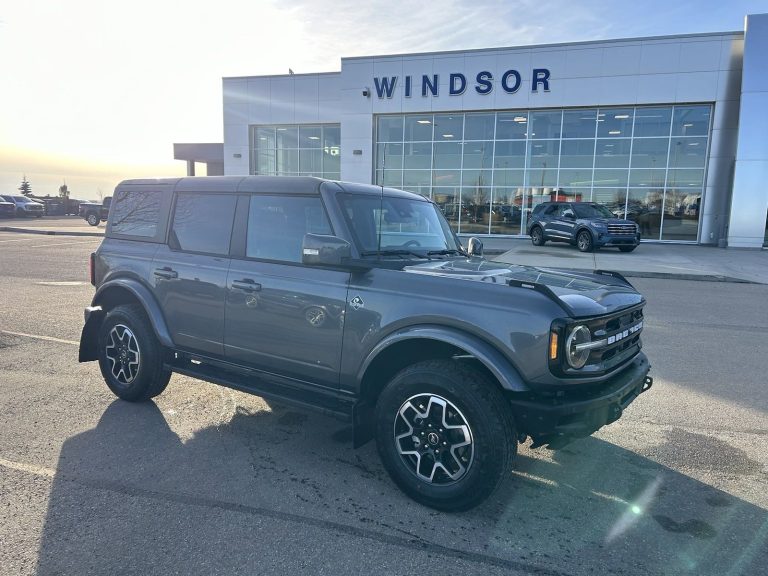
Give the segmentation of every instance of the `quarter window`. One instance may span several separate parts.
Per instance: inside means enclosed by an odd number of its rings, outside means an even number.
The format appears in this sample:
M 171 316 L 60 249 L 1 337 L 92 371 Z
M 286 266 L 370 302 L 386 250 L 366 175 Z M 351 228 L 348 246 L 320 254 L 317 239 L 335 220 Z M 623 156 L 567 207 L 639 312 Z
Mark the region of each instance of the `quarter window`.
M 111 233 L 121 235 L 148 238 L 154 237 L 157 232 L 162 195 L 161 191 L 149 189 L 139 190 L 120 190 L 116 194 L 110 208 Z
M 271 196 L 253 195 L 250 202 L 246 250 L 246 257 L 291 262 L 301 262 L 302 258 L 301 252 L 304 236 L 308 233 L 329 235 L 333 233 L 321 201 L 319 197 L 287 196 Z
M 228 255 L 229 249 L 237 196 L 229 194 L 179 194 L 177 198 L 169 241 L 169 245 L 172 249 L 216 255 Z

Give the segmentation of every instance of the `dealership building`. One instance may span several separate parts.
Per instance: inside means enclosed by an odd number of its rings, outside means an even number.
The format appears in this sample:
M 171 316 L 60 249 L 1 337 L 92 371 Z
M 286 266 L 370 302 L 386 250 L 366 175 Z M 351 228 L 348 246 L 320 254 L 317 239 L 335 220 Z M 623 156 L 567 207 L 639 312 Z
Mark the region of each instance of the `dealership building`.
M 342 58 L 340 72 L 223 78 L 223 174 L 309 175 L 388 186 L 413 191 L 433 199 L 460 235 L 524 236 L 532 207 L 544 201 L 595 201 L 607 206 L 616 216 L 637 221 L 645 240 L 760 248 L 768 241 L 768 15 L 749 15 L 742 31 L 443 52 Z

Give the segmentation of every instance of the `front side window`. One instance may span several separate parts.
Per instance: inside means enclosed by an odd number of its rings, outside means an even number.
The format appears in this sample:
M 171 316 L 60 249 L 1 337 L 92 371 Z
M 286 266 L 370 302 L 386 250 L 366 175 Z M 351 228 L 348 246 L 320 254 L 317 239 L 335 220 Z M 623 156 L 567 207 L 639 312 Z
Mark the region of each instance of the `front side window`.
M 449 226 L 433 203 L 407 198 L 367 195 L 346 194 L 340 196 L 342 207 L 358 243 L 362 253 L 393 250 L 431 251 L 454 250 L 458 248 Z
M 111 233 L 121 235 L 148 238 L 154 237 L 157 232 L 162 196 L 162 192 L 154 189 L 124 189 L 117 192 L 111 204 L 110 215 Z
M 229 249 L 236 203 L 237 199 L 235 195 L 229 194 L 184 194 L 178 196 L 174 212 L 173 222 L 169 239 L 170 249 L 224 256 L 229 253 Z
M 298 263 L 302 261 L 302 247 L 305 234 L 331 235 L 333 232 L 321 201 L 319 197 L 253 195 L 250 201 L 246 250 L 246 257 Z

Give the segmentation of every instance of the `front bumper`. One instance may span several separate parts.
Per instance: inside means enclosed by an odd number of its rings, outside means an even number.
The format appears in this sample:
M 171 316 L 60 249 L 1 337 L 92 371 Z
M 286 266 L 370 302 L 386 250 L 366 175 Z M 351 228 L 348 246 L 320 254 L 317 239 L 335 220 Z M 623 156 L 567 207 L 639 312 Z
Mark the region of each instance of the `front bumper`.
M 510 395 L 509 399 L 519 432 L 532 437 L 534 442 L 533 447 L 547 444 L 552 448 L 558 448 L 576 438 L 588 436 L 603 426 L 618 420 L 626 408 L 642 393 L 650 389 L 654 380 L 648 376 L 650 366 L 647 357 L 640 352 L 628 367 L 598 387 L 591 386 L 588 390 L 563 391 L 550 395 L 527 394 L 523 395 Z
M 640 234 L 634 235 L 614 235 L 607 233 L 598 233 L 594 244 L 598 247 L 638 246 L 641 238 Z

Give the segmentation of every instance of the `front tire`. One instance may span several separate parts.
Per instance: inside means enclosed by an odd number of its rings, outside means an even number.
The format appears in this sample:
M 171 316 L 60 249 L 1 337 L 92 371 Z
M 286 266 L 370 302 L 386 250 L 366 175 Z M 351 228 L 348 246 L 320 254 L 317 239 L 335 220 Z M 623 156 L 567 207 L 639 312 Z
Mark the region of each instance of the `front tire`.
M 461 511 L 474 507 L 491 495 L 509 471 L 517 451 L 517 437 L 511 412 L 497 385 L 482 373 L 457 361 L 441 360 L 417 363 L 399 372 L 382 391 L 376 406 L 376 440 L 381 459 L 392 480 L 411 498 L 422 504 L 442 511 Z
M 583 230 L 578 233 L 576 242 L 578 249 L 582 252 L 592 252 L 594 249 L 594 244 L 592 236 L 590 232 L 586 230 Z
M 531 230 L 530 234 L 532 243 L 535 246 L 543 246 L 546 241 L 544 238 L 544 236 L 542 228 L 538 226 L 534 226 Z
M 147 400 L 162 393 L 168 384 L 172 373 L 163 367 L 162 348 L 141 307 L 137 305 L 122 305 L 114 308 L 106 316 L 99 331 L 98 354 L 99 365 L 106 383 L 112 392 L 121 399 L 134 402 Z

